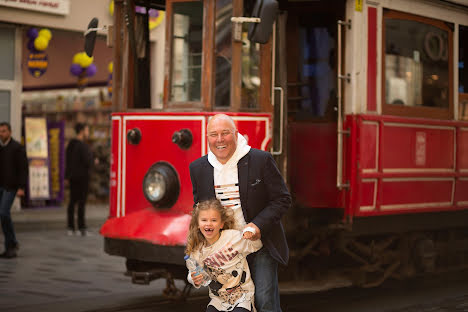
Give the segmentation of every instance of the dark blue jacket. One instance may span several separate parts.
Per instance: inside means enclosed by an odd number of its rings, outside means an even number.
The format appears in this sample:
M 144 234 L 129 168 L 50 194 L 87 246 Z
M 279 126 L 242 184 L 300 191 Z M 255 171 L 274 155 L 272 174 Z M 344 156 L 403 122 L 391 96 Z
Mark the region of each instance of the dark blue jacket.
M 261 232 L 261 238 L 263 245 L 267 247 L 272 257 L 276 259 L 279 263 L 286 265 L 289 258 L 289 251 L 283 227 L 281 223 L 281 218 L 285 213 L 291 204 L 291 198 L 290 194 L 271 154 L 267 152 L 252 148 L 238 163 L 238 171 L 240 198 L 245 221 L 257 225 Z M 190 173 L 192 182 L 194 202 L 202 201 L 215 198 L 213 168 L 206 155 L 190 163 Z
M 76 139 L 72 139 L 69 143 L 66 150 L 65 178 L 73 180 L 74 179 L 88 179 L 92 165 L 93 157 L 92 153 L 90 149 L 86 143 L 80 140 Z
M 16 190 L 19 188 L 26 190 L 26 186 L 28 177 L 28 161 L 26 155 L 25 148 L 18 142 L 12 138 L 11 139 L 7 146 L 0 146 L 0 186 L 8 190 Z

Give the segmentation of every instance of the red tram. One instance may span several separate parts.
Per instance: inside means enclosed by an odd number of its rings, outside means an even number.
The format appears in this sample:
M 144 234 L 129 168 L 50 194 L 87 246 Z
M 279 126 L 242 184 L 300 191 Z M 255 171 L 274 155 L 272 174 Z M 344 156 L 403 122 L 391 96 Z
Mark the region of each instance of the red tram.
M 105 252 L 127 258 L 127 272 L 135 283 L 145 284 L 156 278 L 167 278 L 169 291 L 173 290 L 173 279 L 185 279 L 183 253 L 193 200 L 188 167 L 190 162 L 207 153 L 206 122 L 216 111 L 230 114 L 251 146 L 271 151 L 288 183 L 294 202 L 284 221 L 291 250 L 290 263 L 281 278 L 313 279 L 327 271 L 337 272 L 364 286 L 378 285 L 388 277 L 401 278 L 419 273 L 465 267 L 468 245 L 468 71 L 464 65 L 468 57 L 468 8 L 463 1 L 405 0 L 268 1 L 184 0 L 150 1 L 115 1 L 114 105 L 123 111 L 112 115 L 111 193 L 109 218 L 100 230 L 105 239 Z M 151 109 L 147 15 L 134 13 L 134 5 L 166 10 L 166 45 L 163 107 Z

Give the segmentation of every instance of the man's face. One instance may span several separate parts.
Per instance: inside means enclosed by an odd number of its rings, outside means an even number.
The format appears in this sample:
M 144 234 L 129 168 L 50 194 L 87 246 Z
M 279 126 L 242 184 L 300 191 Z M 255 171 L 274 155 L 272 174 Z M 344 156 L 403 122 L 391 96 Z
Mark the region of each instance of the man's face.
M 229 119 L 225 118 L 218 118 L 214 117 L 209 123 L 207 128 L 208 136 L 208 144 L 211 151 L 216 157 L 220 163 L 224 164 L 231 158 L 235 151 L 237 146 L 237 130 L 233 124 Z
M 9 131 L 7 126 L 0 126 L 0 139 L 2 142 L 6 142 L 10 137 L 11 136 L 11 132 Z

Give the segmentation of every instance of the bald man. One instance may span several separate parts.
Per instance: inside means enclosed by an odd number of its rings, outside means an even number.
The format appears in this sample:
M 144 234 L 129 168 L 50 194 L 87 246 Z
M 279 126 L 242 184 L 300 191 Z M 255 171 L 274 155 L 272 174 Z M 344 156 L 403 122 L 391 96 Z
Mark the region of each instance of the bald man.
M 254 240 L 261 239 L 264 247 L 256 253 L 249 256 L 249 264 L 253 280 L 255 284 L 255 304 L 258 312 L 281 311 L 280 304 L 277 273 L 278 263 L 286 265 L 289 258 L 289 251 L 281 221 L 281 218 L 291 205 L 291 196 L 271 154 L 267 152 L 252 148 L 248 145 L 246 140 L 238 131 L 232 118 L 224 114 L 218 114 L 211 118 L 207 126 L 207 133 L 209 149 L 208 154 L 196 160 L 190 164 L 190 172 L 193 189 L 194 203 L 214 198 L 218 198 L 224 206 L 232 209 L 236 218 L 238 229 L 252 228 L 255 234 L 249 239 Z

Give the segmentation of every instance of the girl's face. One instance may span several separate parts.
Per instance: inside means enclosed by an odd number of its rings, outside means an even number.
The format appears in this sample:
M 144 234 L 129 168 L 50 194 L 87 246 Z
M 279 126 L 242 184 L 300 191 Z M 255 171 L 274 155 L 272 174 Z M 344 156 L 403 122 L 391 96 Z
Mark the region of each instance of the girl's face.
M 209 244 L 210 245 L 217 241 L 220 235 L 220 230 L 224 227 L 224 222 L 222 222 L 220 213 L 214 209 L 210 209 L 206 210 L 200 211 L 198 218 L 198 226 L 200 231 L 203 235 Z

